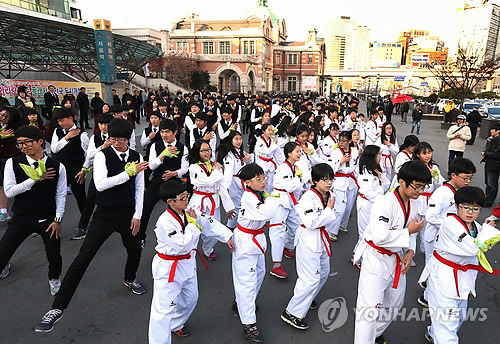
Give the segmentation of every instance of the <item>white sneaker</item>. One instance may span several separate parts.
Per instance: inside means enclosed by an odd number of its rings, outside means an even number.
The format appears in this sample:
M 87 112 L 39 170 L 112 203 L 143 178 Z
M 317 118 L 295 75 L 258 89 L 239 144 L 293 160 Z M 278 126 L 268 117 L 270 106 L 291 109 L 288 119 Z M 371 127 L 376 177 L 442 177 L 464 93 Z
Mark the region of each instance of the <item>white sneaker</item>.
M 61 283 L 60 279 L 51 279 L 50 281 L 49 279 L 50 291 L 51 295 L 54 296 L 58 293 L 59 289 L 60 289 Z
M 10 220 L 12 218 L 6 213 L 0 213 L 0 222 L 5 222 Z

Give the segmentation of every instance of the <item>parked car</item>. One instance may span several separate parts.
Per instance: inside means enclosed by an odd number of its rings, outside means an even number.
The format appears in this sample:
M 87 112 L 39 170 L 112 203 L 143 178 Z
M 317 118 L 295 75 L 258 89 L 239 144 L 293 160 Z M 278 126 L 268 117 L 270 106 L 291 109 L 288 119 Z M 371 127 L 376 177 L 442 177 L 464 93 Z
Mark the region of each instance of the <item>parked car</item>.
M 449 100 L 449 99 L 442 98 L 444 99 L 440 99 L 438 103 L 437 104 L 437 105 L 439 112 L 443 112 L 444 110 L 444 108 L 446 104 Z
M 488 115 L 487 116 L 488 118 L 499 119 L 500 119 L 500 106 L 492 106 L 487 108 L 486 107 Z
M 477 102 L 467 102 L 463 104 L 463 111 L 467 114 L 468 114 L 472 111 L 474 107 L 481 108 L 481 104 Z

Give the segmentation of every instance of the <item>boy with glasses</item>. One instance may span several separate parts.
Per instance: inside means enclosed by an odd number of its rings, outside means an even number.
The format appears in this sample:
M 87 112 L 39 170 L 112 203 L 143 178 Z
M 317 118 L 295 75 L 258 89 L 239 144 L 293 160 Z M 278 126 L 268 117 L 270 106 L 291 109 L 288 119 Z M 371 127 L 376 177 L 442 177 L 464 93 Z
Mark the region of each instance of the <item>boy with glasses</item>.
M 38 233 L 44 242 L 47 258 L 49 262 L 49 271 L 48 276 L 51 295 L 55 295 L 59 291 L 62 260 L 60 249 L 61 223 L 64 212 L 66 197 L 66 171 L 64 165 L 52 158 L 45 155 L 42 148 L 44 143 L 43 134 L 38 127 L 31 126 L 21 126 L 15 133 L 17 147 L 24 153 L 6 161 L 4 187 L 6 196 L 14 199 L 12 207 L 13 216 L 0 242 L 0 278 L 5 278 L 9 273 L 10 266 L 9 261 L 17 249 L 28 236 L 33 233 Z
M 418 207 L 417 200 L 425 189 L 432 179 L 429 168 L 421 161 L 409 161 L 402 166 L 397 175 L 399 186 L 394 190 L 385 194 L 372 207 L 369 223 L 364 234 L 365 241 L 358 246 L 354 254 L 353 264 L 359 263 L 361 257 L 363 263 L 359 278 L 355 326 L 354 344 L 376 343 L 381 344 L 386 343 L 383 334 L 403 304 L 406 286 L 406 275 L 409 270 L 416 248 L 416 234 L 424 227 L 424 220 L 418 218 Z
M 94 162 L 94 182 L 98 192 L 95 201 L 97 208 L 93 215 L 86 237 L 78 254 L 69 268 L 52 305 L 52 309 L 47 312 L 35 329 L 36 332 L 48 332 L 52 330 L 55 324 L 62 316 L 64 311 L 68 306 L 86 270 L 101 246 L 115 231 L 120 234 L 128 255 L 124 275 L 124 285 L 137 295 L 145 294 L 145 288 L 135 279 L 141 256 L 141 250 L 140 239 L 138 235 L 142 211 L 144 190 L 144 181 L 143 172 L 149 164 L 142 161 L 142 157 L 139 153 L 128 148 L 128 143 L 132 130 L 132 122 L 122 119 L 113 119 L 109 124 L 109 141 L 113 145 L 102 150 L 95 155 Z
M 426 223 L 423 240 L 425 251 L 425 261 L 427 263 L 431 256 L 434 249 L 434 244 L 439 233 L 439 228 L 448 214 L 452 213 L 456 213 L 456 210 L 454 198 L 456 191 L 463 187 L 468 186 L 476 170 L 475 166 L 471 160 L 464 158 L 455 158 L 452 162 L 450 169 L 451 177 L 449 181 L 443 183 L 443 185 L 435 190 L 429 199 L 428 206 L 425 216 Z M 416 301 L 423 306 L 428 308 L 427 297 L 427 291 L 424 291 L 424 295 Z M 419 284 L 424 290 L 427 285 L 425 281 L 421 281 Z
M 482 226 L 476 222 L 485 200 L 485 195 L 480 188 L 466 186 L 456 191 L 454 198 L 456 210 L 456 214 L 449 214 L 440 226 L 438 237 L 434 245 L 434 250 L 424 271 L 423 278 L 428 279 L 428 291 L 431 321 L 431 325 L 427 327 L 425 338 L 431 343 L 459 343 L 458 333 L 463 322 L 468 314 L 467 309 L 468 299 L 472 296 L 476 296 L 475 285 L 478 272 L 488 273 L 498 275 L 500 271 L 492 269 L 484 254 L 489 249 L 500 241 L 500 231 L 494 228 L 495 222 L 487 220 Z

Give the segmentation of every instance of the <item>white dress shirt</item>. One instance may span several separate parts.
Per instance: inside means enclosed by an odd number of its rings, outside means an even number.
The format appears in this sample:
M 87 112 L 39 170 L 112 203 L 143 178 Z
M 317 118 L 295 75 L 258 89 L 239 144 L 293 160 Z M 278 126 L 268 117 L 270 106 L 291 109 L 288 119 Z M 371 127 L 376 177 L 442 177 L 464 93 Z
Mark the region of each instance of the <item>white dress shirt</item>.
M 149 135 L 146 135 L 146 131 L 144 130 L 141 137 L 140 142 L 142 147 L 145 148 L 150 142 L 151 144 L 151 138 L 150 140 Z M 156 135 L 160 135 L 159 125 L 158 127 L 156 127 L 152 126 L 152 132 L 156 132 Z
M 157 169 L 162 163 L 159 156 L 163 150 L 159 152 L 156 152 L 156 144 L 151 147 L 149 158 L 149 169 L 153 170 Z M 179 178 L 186 174 L 189 168 L 188 155 L 188 151 L 187 147 L 184 147 L 183 154 L 181 162 L 181 168 L 176 171 Z M 175 139 L 172 143 L 168 143 L 164 141 L 163 142 L 165 149 L 172 145 L 174 148 L 177 143 Z M 170 158 L 165 157 L 166 160 Z
M 68 143 L 70 141 L 67 141 L 64 137 L 60 139 L 57 135 L 56 131 L 54 131 L 51 142 L 51 147 L 50 145 L 51 150 L 53 153 L 57 153 L 63 149 Z M 82 131 L 82 133 L 80 137 L 81 143 L 81 147 L 86 154 L 87 150 L 89 143 L 89 138 L 88 134 L 84 131 Z M 63 129 L 66 134 L 70 131 L 72 130 L 76 130 L 77 128 L 75 123 L 69 130 Z

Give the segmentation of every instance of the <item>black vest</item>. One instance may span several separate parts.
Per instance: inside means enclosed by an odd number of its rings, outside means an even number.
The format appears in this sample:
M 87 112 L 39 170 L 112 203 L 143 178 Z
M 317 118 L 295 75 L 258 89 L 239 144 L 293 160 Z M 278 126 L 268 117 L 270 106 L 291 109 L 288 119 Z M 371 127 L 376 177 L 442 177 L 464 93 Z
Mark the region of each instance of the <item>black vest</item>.
M 144 147 L 144 149 L 146 152 L 145 156 L 145 160 L 148 160 L 150 154 L 150 150 L 153 144 L 159 141 L 163 141 L 162 140 L 160 133 L 160 130 L 158 126 L 157 130 L 156 135 L 146 147 Z M 151 123 L 144 131 L 145 132 L 145 136 L 148 137 L 151 133 L 153 131 Z
M 175 146 L 179 152 L 179 153 L 177 158 L 165 158 L 160 166 L 156 168 L 153 172 L 153 180 L 159 182 L 163 181 L 162 177 L 166 170 L 173 171 L 178 171 L 181 167 L 184 150 L 184 146 L 178 140 Z M 158 155 L 165 149 L 165 145 L 163 140 L 154 143 L 155 150 Z
M 208 126 L 206 130 L 202 135 L 200 135 L 199 130 L 200 129 L 196 127 L 194 128 L 193 129 L 193 136 L 195 140 L 195 142 L 199 140 L 203 139 L 203 136 L 212 131 L 210 130 Z
M 101 133 L 99 133 L 94 135 L 94 143 L 96 148 L 98 148 L 104 144 L 104 141 L 102 137 L 103 134 Z M 109 140 L 109 134 L 107 134 L 108 138 Z
M 56 175 L 54 179 L 49 179 L 37 182 L 31 189 L 14 197 L 14 202 L 12 206 L 12 211 L 15 217 L 23 220 L 34 221 L 45 219 L 52 221 L 56 215 L 56 199 L 57 185 L 59 177 L 59 171 L 60 163 L 51 157 L 47 157 L 45 165 L 47 169 L 52 167 L 56 171 Z M 29 179 L 19 164 L 24 164 L 30 166 L 25 154 L 12 158 L 12 163 L 17 185 Z
M 233 122 L 231 122 L 228 126 L 226 122 L 226 121 L 227 120 L 221 119 L 219 123 L 219 126 L 220 124 L 223 130 L 223 132 L 225 132 L 229 129 Z
M 237 104 L 236 105 L 234 110 L 232 110 L 232 121 L 235 123 L 238 121 L 238 117 L 240 106 L 241 105 Z M 227 105 L 230 107 L 232 108 L 231 105 Z
M 67 145 L 58 152 L 53 154 L 53 158 L 62 163 L 77 163 L 81 165 L 85 162 L 85 153 L 81 146 L 81 136 L 84 131 L 81 131 L 79 135 L 69 140 Z M 65 135 L 63 129 L 59 126 L 56 130 L 56 135 L 60 141 Z
M 113 208 L 122 207 L 126 207 L 135 208 L 135 181 L 136 175 L 124 183 L 103 191 L 98 191 L 96 198 L 95 203 L 100 206 Z M 107 172 L 107 177 L 112 177 L 123 172 L 126 163 L 134 161 L 139 161 L 140 157 L 139 153 L 133 150 L 129 149 L 129 156 L 126 162 L 121 161 L 121 160 L 112 147 L 108 147 L 102 150 L 102 152 L 105 156 Z

